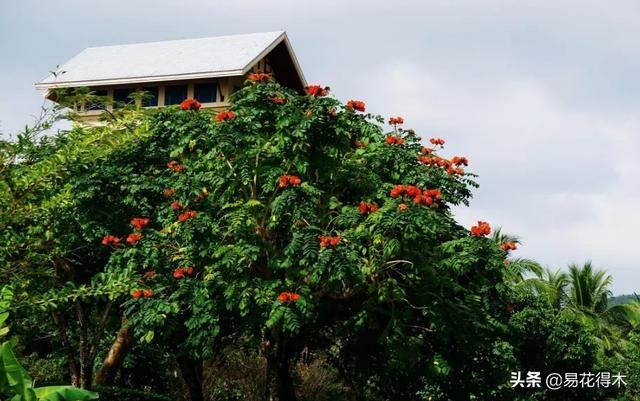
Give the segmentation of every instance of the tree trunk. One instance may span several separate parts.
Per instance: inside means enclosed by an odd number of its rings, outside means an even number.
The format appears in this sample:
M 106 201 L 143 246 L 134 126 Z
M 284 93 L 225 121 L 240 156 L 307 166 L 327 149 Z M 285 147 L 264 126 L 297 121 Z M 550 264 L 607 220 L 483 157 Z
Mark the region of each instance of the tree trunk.
M 191 400 L 192 401 L 204 401 L 203 388 L 202 389 L 203 380 L 202 373 L 203 363 L 202 359 L 191 359 L 184 357 L 178 357 L 177 362 L 181 372 L 181 374 L 188 388 Z
M 133 343 L 133 337 L 129 331 L 129 329 L 126 325 L 126 321 L 123 321 L 123 323 L 114 342 L 111 347 L 95 377 L 94 384 L 99 385 L 113 385 L 115 380 L 116 375 Z
M 67 361 L 71 384 L 76 387 L 80 386 L 79 366 L 70 344 L 66 331 L 67 327 L 66 318 L 57 314 L 52 310 L 50 308 L 50 313 L 57 329 Z
M 87 324 L 88 314 L 85 306 L 80 300 L 76 300 L 76 315 L 78 320 L 79 330 L 80 369 L 80 387 L 84 389 L 88 389 L 91 387 L 94 361 L 90 358 L 90 347 L 88 335 L 88 329 Z
M 268 334 L 266 354 L 267 360 L 267 382 L 265 390 L 265 401 L 296 401 L 295 393 L 293 383 L 290 372 L 291 368 L 290 364 L 291 356 L 286 335 L 282 332 L 280 327 L 271 330 Z

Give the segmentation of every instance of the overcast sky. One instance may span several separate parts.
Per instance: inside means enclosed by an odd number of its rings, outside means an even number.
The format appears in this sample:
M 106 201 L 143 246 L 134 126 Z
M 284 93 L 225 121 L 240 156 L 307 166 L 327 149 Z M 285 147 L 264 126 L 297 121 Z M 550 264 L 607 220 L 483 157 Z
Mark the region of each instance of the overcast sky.
M 447 139 L 446 155 L 461 154 L 470 157 L 470 170 L 478 174 L 480 186 L 470 207 L 455 211 L 460 221 L 468 227 L 480 218 L 521 237 L 524 244 L 514 255 L 531 257 L 552 268 L 592 260 L 597 267 L 606 268 L 614 277 L 614 293 L 627 293 L 640 290 L 640 245 L 636 244 L 640 227 L 640 189 L 638 156 L 640 143 L 640 2 L 619 0 L 615 2 L 595 1 L 384 1 L 259 1 L 67 0 L 45 1 L 0 1 L 0 131 L 6 136 L 33 119 L 42 103 L 42 95 L 32 86 L 85 47 L 277 30 L 287 30 L 308 81 L 330 86 L 339 99 L 363 99 L 369 112 L 405 116 L 406 124 L 424 137 L 437 136 Z

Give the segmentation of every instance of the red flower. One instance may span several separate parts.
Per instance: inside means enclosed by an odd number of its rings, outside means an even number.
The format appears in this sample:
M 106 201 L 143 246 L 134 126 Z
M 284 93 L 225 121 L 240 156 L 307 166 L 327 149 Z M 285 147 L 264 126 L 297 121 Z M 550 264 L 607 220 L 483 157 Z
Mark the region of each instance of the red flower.
M 132 233 L 128 235 L 126 241 L 128 243 L 132 246 L 136 245 L 137 242 L 142 238 L 142 234 L 140 233 Z
M 289 296 L 289 300 L 294 303 L 298 301 L 300 299 L 300 295 L 296 293 L 290 293 Z
M 232 111 L 222 111 L 216 115 L 216 122 L 220 122 L 229 121 L 233 120 L 235 117 L 235 113 Z
M 197 216 L 197 212 L 195 211 L 186 211 L 184 212 L 178 216 L 178 220 L 181 222 L 185 222 L 185 221 L 195 217 Z
M 120 239 L 117 237 L 113 235 L 107 235 L 105 236 L 104 236 L 101 243 L 106 246 L 116 246 L 120 243 Z
M 170 205 L 173 210 L 179 210 L 183 208 L 183 206 L 177 201 L 173 201 Z
M 286 99 L 282 98 L 283 97 L 279 97 L 273 96 L 275 97 L 268 97 L 268 101 L 269 100 L 277 104 L 282 105 L 286 103 Z
M 320 238 L 320 245 L 322 248 L 326 248 L 330 243 L 331 237 L 322 235 Z
M 174 195 L 175 195 L 176 191 L 177 190 L 173 189 L 165 188 L 163 191 L 163 196 L 166 197 L 170 197 Z
M 422 147 L 421 149 L 421 153 L 425 155 L 430 154 L 434 151 L 433 150 L 432 148 Z
M 294 175 L 290 176 L 289 177 L 289 183 L 294 186 L 297 186 L 301 184 L 301 179 L 298 177 Z
M 517 243 L 512 241 L 508 242 L 505 242 L 500 245 L 501 249 L 506 252 L 510 251 L 511 250 L 517 250 Z
M 201 108 L 201 104 L 198 100 L 194 99 L 186 99 L 181 102 L 180 107 L 183 110 L 198 110 Z
M 294 175 L 281 175 L 279 179 L 279 185 L 281 188 L 285 188 L 289 186 L 289 185 L 296 186 L 300 185 L 302 180 L 298 177 Z
M 154 294 L 153 290 L 147 289 L 146 289 L 142 291 L 142 296 L 145 298 L 150 298 L 154 296 Z
M 482 221 L 478 221 L 478 225 L 471 227 L 471 235 L 480 237 L 489 235 L 491 231 L 491 229 L 490 225 L 486 222 Z
M 138 218 L 133 218 L 130 223 L 136 230 L 141 230 L 149 224 L 149 219 L 147 218 L 140 218 L 136 217 Z
M 180 279 L 184 277 L 185 273 L 183 269 L 181 268 L 177 268 L 173 273 L 173 278 L 176 279 Z
M 131 295 L 134 299 L 138 299 L 143 296 L 143 291 L 139 289 L 138 289 L 131 291 Z
M 174 160 L 167 163 L 167 167 L 175 172 L 180 172 L 185 168 L 176 161 Z
M 389 120 L 389 124 L 392 125 L 399 125 L 404 123 L 404 121 L 403 117 L 391 117 Z
M 362 214 L 370 213 L 374 213 L 378 210 L 378 206 L 374 203 L 369 204 L 363 201 L 361 201 L 358 206 L 359 212 Z
M 281 175 L 279 179 L 279 185 L 282 189 L 283 188 L 287 187 L 289 183 L 288 176 L 286 175 Z
M 341 238 L 338 236 L 324 236 L 324 235 L 320 237 L 320 245 L 323 249 L 329 246 L 334 247 L 338 245 L 341 241 Z
M 404 211 L 408 209 L 408 206 L 406 204 L 402 203 L 398 205 L 398 207 L 400 211 Z
M 319 85 L 311 85 L 307 87 L 306 88 L 306 92 L 307 94 L 317 98 L 317 97 L 321 97 L 329 95 L 328 94 L 329 88 L 327 87 L 323 88 Z
M 358 111 L 363 112 L 365 112 L 365 104 L 363 101 L 357 100 L 349 100 L 346 105 L 349 109 Z
M 271 80 L 272 75 L 267 73 L 252 73 L 248 75 L 248 80 L 252 81 L 253 82 L 267 82 Z
M 430 141 L 431 144 L 436 145 L 444 146 L 445 142 L 445 140 L 441 138 L 431 138 Z
M 389 135 L 385 140 L 387 144 L 391 145 L 393 144 L 402 145 L 405 143 L 405 139 L 394 135 Z
M 468 166 L 468 160 L 466 157 L 460 156 L 455 156 L 451 159 L 451 163 L 457 166 L 464 165 L 464 166 Z
M 279 294 L 278 298 L 277 298 L 279 302 L 284 303 L 293 303 L 297 302 L 300 298 L 300 295 L 296 293 L 288 292 L 283 292 Z

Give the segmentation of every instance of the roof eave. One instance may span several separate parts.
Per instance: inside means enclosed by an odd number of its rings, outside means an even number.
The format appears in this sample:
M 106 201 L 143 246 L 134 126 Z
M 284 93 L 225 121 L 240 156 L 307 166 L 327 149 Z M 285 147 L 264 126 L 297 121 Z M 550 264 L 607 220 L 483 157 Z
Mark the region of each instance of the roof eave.
M 113 85 L 121 85 L 145 83 L 149 83 L 184 80 L 214 78 L 234 76 L 241 76 L 245 74 L 244 70 L 231 70 L 227 71 L 178 74 L 159 76 L 152 76 L 129 78 L 120 78 L 93 80 L 77 81 L 44 82 L 40 82 L 35 84 L 36 89 L 46 89 L 78 87 L 100 86 Z

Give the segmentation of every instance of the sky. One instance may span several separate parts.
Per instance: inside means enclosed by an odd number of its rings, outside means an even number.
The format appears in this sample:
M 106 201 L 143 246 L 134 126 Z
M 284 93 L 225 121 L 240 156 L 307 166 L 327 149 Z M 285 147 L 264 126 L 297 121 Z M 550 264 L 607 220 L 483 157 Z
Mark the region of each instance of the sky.
M 640 246 L 634 243 L 640 226 L 640 167 L 637 161 L 640 142 L 640 1 L 503 1 L 481 0 L 405 1 L 277 0 L 263 1 L 67 0 L 47 1 L 0 1 L 0 133 L 6 137 L 32 121 L 42 105 L 42 96 L 32 85 L 86 47 L 279 30 L 286 30 L 309 83 L 328 85 L 339 99 L 364 99 L 368 111 L 386 116 L 399 115 L 424 138 L 441 137 L 447 140 L 444 156 L 466 155 L 480 185 L 469 207 L 454 210 L 459 221 L 467 227 L 482 219 L 522 239 L 523 244 L 513 255 L 532 258 L 553 269 L 589 260 L 614 276 L 614 294 L 640 291 Z

